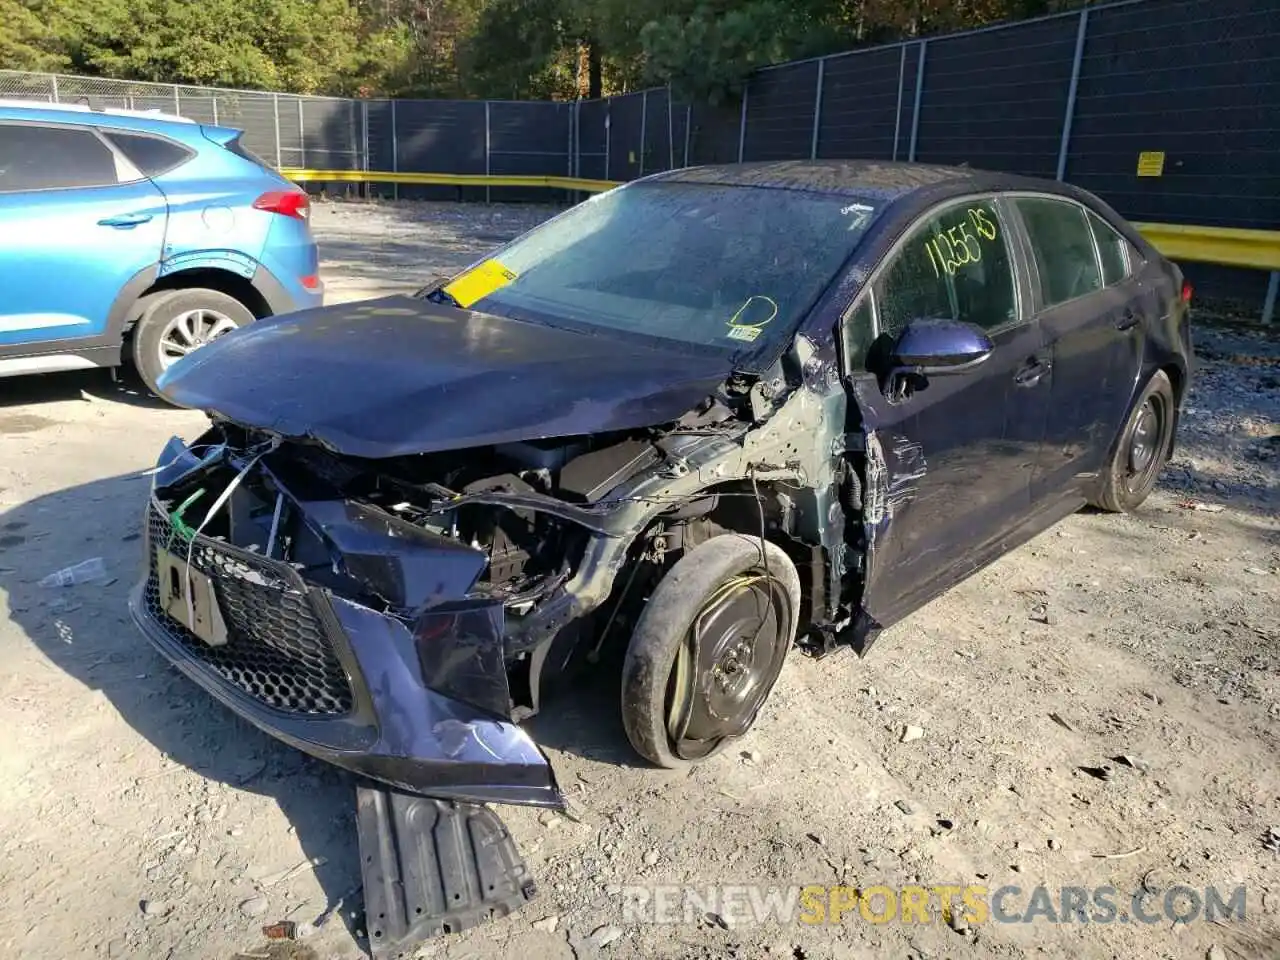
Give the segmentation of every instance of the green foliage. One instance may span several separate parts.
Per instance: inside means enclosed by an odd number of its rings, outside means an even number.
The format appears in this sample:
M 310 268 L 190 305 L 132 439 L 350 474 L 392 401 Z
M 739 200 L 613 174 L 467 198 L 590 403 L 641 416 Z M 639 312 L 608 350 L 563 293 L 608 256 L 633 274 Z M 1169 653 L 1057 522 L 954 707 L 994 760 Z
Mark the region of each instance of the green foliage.
M 70 65 L 69 59 L 61 50 L 57 36 L 42 19 L 40 5 L 20 0 L 0 0 L 0 66 L 13 69 L 44 71 L 64 69 Z
M 1086 0 L 235 0 L 0 0 L 0 67 L 35 70 L 68 70 L 89 75 L 300 92 L 392 96 L 564 98 L 670 83 L 681 96 L 717 102 L 738 96 L 750 71 L 766 63 L 1049 12 Z

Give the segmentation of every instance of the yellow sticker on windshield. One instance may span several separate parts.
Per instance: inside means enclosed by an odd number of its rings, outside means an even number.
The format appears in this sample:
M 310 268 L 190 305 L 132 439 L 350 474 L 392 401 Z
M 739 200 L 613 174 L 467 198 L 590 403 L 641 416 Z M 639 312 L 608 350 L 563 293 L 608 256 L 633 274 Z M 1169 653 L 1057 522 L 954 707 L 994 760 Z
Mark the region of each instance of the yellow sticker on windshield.
M 770 296 L 754 295 L 747 299 L 728 321 L 728 330 L 726 334 L 727 338 L 748 342 L 755 342 L 763 328 L 777 316 L 779 306 Z
M 475 303 L 516 279 L 517 275 L 496 260 L 486 260 L 457 277 L 444 288 L 444 292 L 454 299 L 461 307 L 468 308 Z

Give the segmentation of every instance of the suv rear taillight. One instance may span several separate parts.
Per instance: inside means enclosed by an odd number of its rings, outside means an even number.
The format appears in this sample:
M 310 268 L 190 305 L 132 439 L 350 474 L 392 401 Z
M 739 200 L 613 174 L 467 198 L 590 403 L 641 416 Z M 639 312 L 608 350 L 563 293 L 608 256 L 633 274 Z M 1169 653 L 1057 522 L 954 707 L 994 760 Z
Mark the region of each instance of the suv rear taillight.
M 1193 294 L 1193 288 L 1190 282 L 1184 280 L 1181 291 L 1181 299 L 1184 304 L 1188 304 L 1191 302 Z
M 301 190 L 278 190 L 265 193 L 255 200 L 252 206 L 256 209 L 291 217 L 304 221 L 309 219 L 310 209 L 309 196 Z

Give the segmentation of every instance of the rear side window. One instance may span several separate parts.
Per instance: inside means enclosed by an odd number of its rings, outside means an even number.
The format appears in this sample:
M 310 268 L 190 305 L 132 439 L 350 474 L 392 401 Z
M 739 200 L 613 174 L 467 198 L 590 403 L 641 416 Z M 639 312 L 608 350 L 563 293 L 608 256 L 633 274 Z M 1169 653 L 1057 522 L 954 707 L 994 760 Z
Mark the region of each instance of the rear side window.
M 1015 202 L 1027 228 L 1039 274 L 1042 295 L 1046 308 L 1101 290 L 1103 284 L 1091 228 L 1083 208 L 1073 202 L 1039 198 L 1017 198 Z
M 194 153 L 186 148 L 165 138 L 136 134 L 104 131 L 104 135 L 146 176 L 153 177 L 172 170 L 187 160 Z
M 895 337 L 909 322 L 919 319 L 951 319 L 993 329 L 1017 319 L 1017 300 L 1014 275 L 1004 229 L 993 204 L 986 200 L 975 200 L 948 207 L 915 229 L 909 236 L 875 287 L 875 299 L 882 332 Z
M 1128 274 L 1128 263 L 1126 251 L 1129 243 L 1113 228 L 1100 217 L 1090 211 L 1088 218 L 1097 246 L 1100 258 L 1104 285 L 1110 286 L 1125 279 Z
M 0 124 L 0 192 L 10 192 L 115 185 L 118 181 L 115 157 L 110 148 L 92 132 L 83 128 L 30 126 L 19 124 Z

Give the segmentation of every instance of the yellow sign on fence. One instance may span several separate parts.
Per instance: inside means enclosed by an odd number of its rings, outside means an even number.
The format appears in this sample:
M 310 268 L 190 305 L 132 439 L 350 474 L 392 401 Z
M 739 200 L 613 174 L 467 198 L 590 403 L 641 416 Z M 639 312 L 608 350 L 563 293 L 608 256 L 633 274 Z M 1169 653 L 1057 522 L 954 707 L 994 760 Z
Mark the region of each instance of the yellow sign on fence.
M 1162 177 L 1165 161 L 1165 153 L 1161 151 L 1145 151 L 1139 153 L 1137 164 L 1137 177 Z

